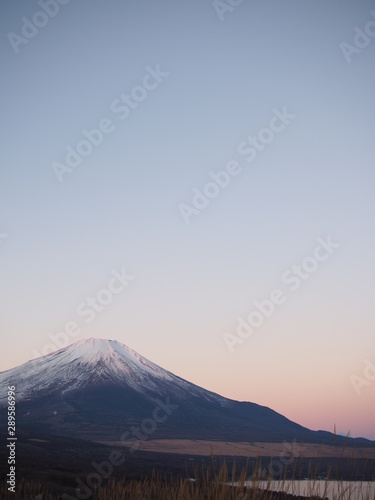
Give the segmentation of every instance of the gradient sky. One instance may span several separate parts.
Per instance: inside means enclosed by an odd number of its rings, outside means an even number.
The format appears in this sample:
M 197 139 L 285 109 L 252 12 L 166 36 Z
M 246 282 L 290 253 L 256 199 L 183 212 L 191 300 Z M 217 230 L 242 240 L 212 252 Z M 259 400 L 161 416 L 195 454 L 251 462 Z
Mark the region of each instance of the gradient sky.
M 373 1 L 279 0 L 246 1 L 219 17 L 212 1 L 70 1 L 15 53 L 8 37 L 10 31 L 20 36 L 24 17 L 31 19 L 41 8 L 37 1 L 5 0 L 0 5 L 1 104 L 0 257 L 1 344 L 0 367 L 2 371 L 27 361 L 51 342 L 48 335 L 61 332 L 67 322 L 76 321 L 82 332 L 75 338 L 94 337 L 117 339 L 176 374 L 224 396 L 263 404 L 312 429 L 324 429 L 374 438 L 375 380 L 367 380 L 358 396 L 350 380 L 351 375 L 363 376 L 365 358 L 375 364 L 374 317 L 375 240 L 373 228 L 374 210 L 375 36 L 347 62 L 339 43 L 353 43 L 356 25 L 362 29 L 372 19 Z M 238 316 L 246 317 L 253 310 L 252 301 L 265 299 L 274 288 L 282 288 L 287 298 L 256 332 L 230 353 L 223 339 L 223 332 L 235 334 Z M 230 160 L 237 160 L 243 171 L 187 225 L 178 209 L 181 203 L 191 204 L 194 188 L 202 189 L 210 179 L 209 172 L 223 170 Z M 94 129 L 104 117 L 111 119 L 115 129 L 60 183 L 51 165 L 65 160 L 67 146 L 75 147 L 83 138 L 82 129 Z M 341 246 L 293 293 L 282 283 L 281 274 L 313 253 L 317 238 L 329 236 Z M 135 277 L 89 325 L 76 312 L 77 305 L 107 286 L 112 271 L 124 268 Z M 274 111 L 285 108 L 296 116 L 250 163 L 236 151 L 241 142 L 268 126 Z M 113 101 L 142 83 L 147 68 L 157 68 L 169 74 L 123 121 L 111 108 Z

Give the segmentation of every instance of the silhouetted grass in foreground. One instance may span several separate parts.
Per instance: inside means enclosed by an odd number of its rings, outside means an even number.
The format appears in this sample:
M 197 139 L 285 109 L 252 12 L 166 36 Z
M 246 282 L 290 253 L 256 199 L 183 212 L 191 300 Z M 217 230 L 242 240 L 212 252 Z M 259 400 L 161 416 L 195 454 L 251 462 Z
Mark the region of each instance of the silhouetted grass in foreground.
M 213 455 L 211 466 L 202 465 L 193 469 L 193 474 L 186 472 L 185 478 L 172 476 L 168 478 L 155 473 L 151 477 L 139 480 L 111 479 L 105 484 L 93 490 L 91 497 L 83 492 L 77 492 L 71 489 L 65 493 L 57 494 L 47 490 L 40 482 L 18 480 L 16 494 L 8 492 L 4 481 L 0 488 L 0 500 L 7 500 L 11 498 L 17 500 L 67 500 L 77 498 L 83 500 L 93 499 L 98 500 L 254 500 L 288 500 L 306 498 L 317 499 L 322 497 L 316 496 L 304 497 L 282 492 L 288 486 L 293 488 L 293 482 L 298 480 L 287 481 L 286 476 L 277 480 L 279 492 L 270 491 L 272 477 L 266 478 L 262 474 L 261 463 L 252 471 L 257 471 L 250 476 L 246 467 L 237 472 L 235 463 L 230 471 L 225 462 L 221 462 L 218 468 Z M 338 481 L 334 500 L 374 500 L 373 495 L 369 492 L 354 496 L 345 490 L 345 483 Z M 313 491 L 315 479 L 311 479 L 311 491 Z M 329 474 L 325 480 L 328 485 Z M 297 487 L 293 490 L 298 491 Z

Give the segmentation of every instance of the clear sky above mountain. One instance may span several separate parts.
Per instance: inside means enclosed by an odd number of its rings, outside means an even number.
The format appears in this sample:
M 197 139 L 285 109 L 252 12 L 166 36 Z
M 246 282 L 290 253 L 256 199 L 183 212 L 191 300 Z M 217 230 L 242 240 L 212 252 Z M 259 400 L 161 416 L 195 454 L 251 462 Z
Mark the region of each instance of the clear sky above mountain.
M 374 215 L 375 17 L 373 1 L 210 1 L 64 2 L 24 1 L 0 3 L 0 41 L 2 101 L 2 156 L 0 186 L 0 301 L 2 305 L 0 370 L 11 368 L 60 343 L 90 337 L 117 339 L 173 373 L 224 396 L 266 405 L 309 428 L 332 430 L 375 438 L 373 423 L 375 372 L 373 285 L 375 276 L 373 219 Z M 261 326 L 249 326 L 249 318 Z

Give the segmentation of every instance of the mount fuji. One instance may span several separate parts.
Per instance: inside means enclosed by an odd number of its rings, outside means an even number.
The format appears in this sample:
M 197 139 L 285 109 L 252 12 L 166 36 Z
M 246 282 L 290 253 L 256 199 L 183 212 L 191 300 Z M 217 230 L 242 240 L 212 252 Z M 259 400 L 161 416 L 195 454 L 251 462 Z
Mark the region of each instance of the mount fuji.
M 95 441 L 104 440 L 118 440 L 125 426 L 140 424 L 154 414 L 156 407 L 165 408 L 169 418 L 158 425 L 153 437 L 165 439 L 206 439 L 251 442 L 279 442 L 296 439 L 301 442 L 335 444 L 344 443 L 345 438 L 323 431 L 313 431 L 293 422 L 269 408 L 249 402 L 240 402 L 223 397 L 191 383 L 164 369 L 117 341 L 92 338 L 78 341 L 58 351 L 30 361 L 20 366 L 0 373 L 0 415 L 6 411 L 8 385 L 16 386 L 17 429 L 54 435 L 73 437 Z M 346 440 L 346 445 L 371 445 L 370 441 L 360 438 Z
M 81 340 L 69 346 L 51 354 L 30 361 L 16 368 L 0 373 L 0 381 L 3 391 L 0 395 L 0 405 L 4 404 L 7 398 L 6 383 L 17 386 L 17 402 L 34 400 L 46 395 L 60 395 L 61 399 L 69 398 L 69 394 L 86 389 L 119 387 L 136 392 L 152 399 L 154 393 L 175 396 L 177 392 L 181 398 L 189 394 L 196 393 L 210 401 L 225 401 L 225 399 L 191 384 L 155 364 L 124 345 L 116 341 L 92 338 L 85 340 Z

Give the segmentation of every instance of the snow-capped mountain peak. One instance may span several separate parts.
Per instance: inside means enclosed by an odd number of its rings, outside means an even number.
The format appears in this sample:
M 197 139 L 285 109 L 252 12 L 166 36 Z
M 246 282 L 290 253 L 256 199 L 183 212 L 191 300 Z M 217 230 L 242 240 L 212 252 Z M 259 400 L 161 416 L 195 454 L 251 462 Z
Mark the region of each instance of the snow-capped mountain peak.
M 71 391 L 100 385 L 113 384 L 128 387 L 141 393 L 156 392 L 161 394 L 167 391 L 174 393 L 198 393 L 206 399 L 225 400 L 219 396 L 196 386 L 176 376 L 147 359 L 125 345 L 115 340 L 91 338 L 78 341 L 58 351 L 30 361 L 16 368 L 0 373 L 0 406 L 4 405 L 6 401 L 6 389 L 8 385 L 16 385 L 17 400 L 29 400 L 42 394 L 59 394 L 63 396 Z
M 123 436 L 129 436 L 133 430 L 141 429 L 146 437 L 154 432 L 167 439 L 207 439 L 237 441 L 256 441 L 279 442 L 285 439 L 302 439 L 306 442 L 331 442 L 336 444 L 338 437 L 327 433 L 315 433 L 289 420 L 271 409 L 248 402 L 239 402 L 228 399 L 189 382 L 160 367 L 123 344 L 114 340 L 92 338 L 81 340 L 56 352 L 30 361 L 13 369 L 0 373 L 0 414 L 5 418 L 7 411 L 7 386 L 13 384 L 16 388 L 17 428 L 27 432 L 74 437 L 96 441 L 118 441 Z

